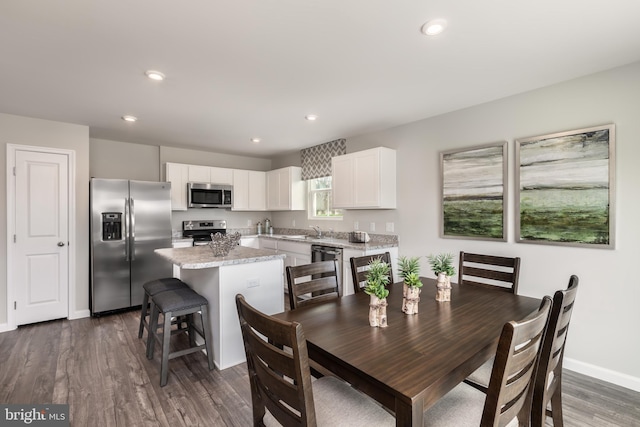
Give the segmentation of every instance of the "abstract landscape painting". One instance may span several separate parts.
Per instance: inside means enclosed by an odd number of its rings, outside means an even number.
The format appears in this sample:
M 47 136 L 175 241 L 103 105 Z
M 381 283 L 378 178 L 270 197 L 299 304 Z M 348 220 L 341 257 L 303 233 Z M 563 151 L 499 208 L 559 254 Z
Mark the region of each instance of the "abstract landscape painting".
M 615 126 L 608 125 L 524 139 L 516 141 L 519 172 L 516 177 L 518 194 L 517 206 L 516 238 L 518 242 L 554 244 L 587 247 L 614 248 L 613 207 Z
M 505 225 L 506 219 L 506 141 L 462 150 L 441 152 L 442 188 L 442 212 L 441 237 L 506 241 Z

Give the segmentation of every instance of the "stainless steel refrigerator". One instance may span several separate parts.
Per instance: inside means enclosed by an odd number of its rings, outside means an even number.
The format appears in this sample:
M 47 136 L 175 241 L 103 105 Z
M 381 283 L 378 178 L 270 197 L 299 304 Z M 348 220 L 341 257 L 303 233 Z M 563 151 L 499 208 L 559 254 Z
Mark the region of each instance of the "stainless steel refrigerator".
M 152 279 L 172 276 L 172 264 L 154 253 L 154 249 L 171 247 L 171 214 L 170 183 L 91 178 L 90 186 L 91 226 L 90 232 L 91 244 L 90 266 L 91 272 L 91 312 L 94 316 L 107 312 L 141 305 L 143 297 L 143 284 Z

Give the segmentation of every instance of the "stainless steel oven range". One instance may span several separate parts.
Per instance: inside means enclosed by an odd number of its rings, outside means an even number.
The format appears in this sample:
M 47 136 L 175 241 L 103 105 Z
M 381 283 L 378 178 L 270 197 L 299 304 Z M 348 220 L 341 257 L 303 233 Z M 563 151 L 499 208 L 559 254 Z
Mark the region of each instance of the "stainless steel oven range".
M 182 226 L 183 231 L 182 233 L 184 238 L 193 238 L 194 246 L 207 245 L 211 240 L 211 234 L 219 233 L 226 234 L 227 225 L 225 220 L 192 220 L 190 221 L 183 221 Z

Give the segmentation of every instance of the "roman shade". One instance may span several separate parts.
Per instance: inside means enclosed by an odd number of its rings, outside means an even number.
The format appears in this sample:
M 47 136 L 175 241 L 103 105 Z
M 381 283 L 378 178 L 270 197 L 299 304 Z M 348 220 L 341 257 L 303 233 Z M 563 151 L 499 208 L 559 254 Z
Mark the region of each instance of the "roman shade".
M 338 139 L 329 142 L 311 147 L 301 150 L 302 179 L 306 180 L 330 176 L 331 174 L 331 158 L 335 156 L 346 154 L 346 139 Z

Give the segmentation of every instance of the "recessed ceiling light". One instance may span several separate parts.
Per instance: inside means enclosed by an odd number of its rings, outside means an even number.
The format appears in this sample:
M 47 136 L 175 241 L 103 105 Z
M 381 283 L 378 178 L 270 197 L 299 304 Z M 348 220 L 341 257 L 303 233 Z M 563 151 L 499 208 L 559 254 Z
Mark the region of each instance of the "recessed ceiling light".
M 125 115 L 121 117 L 124 121 L 131 122 L 135 122 L 139 119 L 137 117 L 130 115 Z
M 437 35 L 441 33 L 445 30 L 447 25 L 447 21 L 443 19 L 435 19 L 426 22 L 421 29 L 422 33 L 428 36 L 433 36 Z
M 164 74 L 158 71 L 153 70 L 149 70 L 145 72 L 145 75 L 149 78 L 153 80 L 160 81 L 164 80 L 165 76 Z
M 309 121 L 313 121 L 317 120 L 318 116 L 317 115 L 309 114 L 311 115 L 307 115 L 306 114 L 305 119 Z
M 261 139 L 259 138 L 251 138 L 251 142 L 255 144 L 257 144 L 261 142 Z

